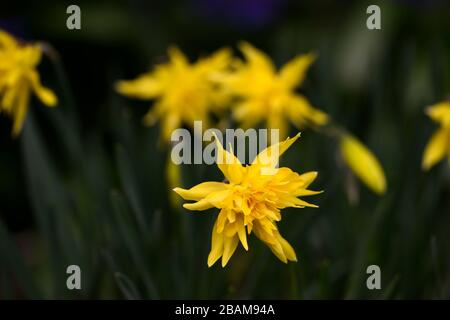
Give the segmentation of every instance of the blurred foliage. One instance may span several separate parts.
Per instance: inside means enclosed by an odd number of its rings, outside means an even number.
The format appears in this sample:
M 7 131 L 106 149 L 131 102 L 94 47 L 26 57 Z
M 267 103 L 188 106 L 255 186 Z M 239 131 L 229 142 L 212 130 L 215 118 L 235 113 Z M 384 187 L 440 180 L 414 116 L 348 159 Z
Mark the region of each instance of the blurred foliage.
M 0 298 L 203 298 L 286 298 L 291 299 L 330 298 L 450 298 L 450 169 L 445 161 L 425 174 L 420 167 L 423 148 L 435 127 L 424 114 L 424 107 L 442 100 L 450 91 L 450 5 L 443 1 L 369 1 L 382 7 L 382 31 L 368 31 L 365 26 L 367 1 L 282 1 L 257 20 L 236 18 L 229 13 L 248 1 L 232 1 L 232 10 L 222 1 L 190 0 L 165 2 L 135 1 L 78 1 L 82 11 L 82 31 L 68 31 L 65 27 L 67 1 L 17 1 L 0 14 L 0 25 L 22 38 L 47 40 L 59 52 L 61 59 L 47 60 L 42 66 L 43 81 L 61 97 L 60 108 L 49 110 L 33 105 L 20 139 L 10 139 L 10 119 L 0 116 Z M 270 54 L 280 65 L 298 53 L 317 51 L 318 59 L 310 71 L 304 89 L 311 101 L 347 127 L 376 153 L 385 169 L 389 188 L 384 197 L 375 196 L 353 179 L 339 161 L 338 143 L 311 131 L 303 132 L 301 140 L 282 158 L 282 164 L 300 172 L 319 170 L 319 177 L 313 187 L 326 191 L 315 200 L 320 209 L 286 210 L 279 228 L 297 251 L 299 263 L 286 265 L 280 263 L 263 244 L 251 239 L 249 253 L 239 249 L 225 269 L 218 266 L 208 269 L 206 259 L 210 246 L 210 231 L 217 212 L 195 213 L 171 207 L 164 171 L 168 150 L 158 144 L 158 129 L 141 126 L 141 118 L 148 108 L 146 102 L 139 106 L 115 94 L 112 86 L 117 79 L 132 77 L 159 60 L 170 44 L 177 44 L 193 58 L 226 45 L 234 46 L 240 40 L 248 40 Z M 182 167 L 184 187 L 222 178 L 214 168 L 202 164 Z M 82 291 L 66 290 L 66 266 L 77 263 L 82 269 Z M 382 290 L 369 291 L 366 287 L 366 267 L 373 263 L 382 269 Z M 270 5 L 271 1 L 265 0 L 260 5 Z M 209 5 L 220 6 L 207 11 Z

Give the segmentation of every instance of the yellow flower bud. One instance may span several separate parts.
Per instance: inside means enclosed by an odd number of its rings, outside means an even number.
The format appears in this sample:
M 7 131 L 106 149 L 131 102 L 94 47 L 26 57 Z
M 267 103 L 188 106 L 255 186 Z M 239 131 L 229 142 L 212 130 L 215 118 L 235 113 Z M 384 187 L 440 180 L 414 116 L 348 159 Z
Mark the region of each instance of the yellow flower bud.
M 345 135 L 341 138 L 340 145 L 341 155 L 348 166 L 359 179 L 371 189 L 378 194 L 384 194 L 386 190 L 386 180 L 384 172 L 378 160 L 368 148 L 355 138 L 349 135 Z

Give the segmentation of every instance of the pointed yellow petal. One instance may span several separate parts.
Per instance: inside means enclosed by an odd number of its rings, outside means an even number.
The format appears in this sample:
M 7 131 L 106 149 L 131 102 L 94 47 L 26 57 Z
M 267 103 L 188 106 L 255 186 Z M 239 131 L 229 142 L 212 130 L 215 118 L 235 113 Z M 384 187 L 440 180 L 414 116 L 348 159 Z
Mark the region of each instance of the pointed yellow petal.
M 295 191 L 295 196 L 299 197 L 300 196 L 307 196 L 316 195 L 324 192 L 322 191 L 317 191 L 305 189 L 301 189 L 296 192 Z
M 6 48 L 10 48 L 16 46 L 17 44 L 17 42 L 14 37 L 10 34 L 2 30 L 0 30 L 0 47 Z
M 205 199 L 207 201 L 212 205 L 218 208 L 221 208 L 224 201 L 225 201 L 230 197 L 231 191 L 227 189 L 223 189 L 225 190 L 216 191 L 209 194 Z
M 239 239 L 246 251 L 248 251 L 248 246 L 246 233 L 244 223 L 243 225 L 243 221 L 240 221 L 238 227 L 238 235 Z
M 30 94 L 28 89 L 26 87 L 22 86 L 22 90 L 20 90 L 17 94 L 17 103 L 14 109 L 14 121 L 12 133 L 13 137 L 17 137 L 21 131 L 26 118 L 28 108 L 29 98 Z
M 274 144 L 264 150 L 258 154 L 256 158 L 253 160 L 252 165 L 258 165 L 258 166 L 274 168 L 278 164 L 279 158 L 299 137 L 300 133 L 299 132 L 297 135 L 289 139 L 289 138 L 282 142 Z
M 222 267 L 226 266 L 229 260 L 234 253 L 237 247 L 239 240 L 238 236 L 236 235 L 232 237 L 224 237 L 224 249 L 222 259 Z
M 349 135 L 344 135 L 341 140 L 340 147 L 343 158 L 349 167 L 359 179 L 375 192 L 382 195 L 386 190 L 386 181 L 383 169 L 376 158 L 369 149 L 355 138 Z
M 183 199 L 188 200 L 199 200 L 206 197 L 211 193 L 217 191 L 225 190 L 227 186 L 223 183 L 219 182 L 205 182 L 197 185 L 187 190 L 180 188 L 174 188 L 173 191 L 180 195 Z
M 216 141 L 217 158 L 216 162 L 219 168 L 224 175 L 226 179 L 233 183 L 238 184 L 240 183 L 243 176 L 244 170 L 238 158 L 231 153 L 224 149 L 222 145 L 214 132 L 214 136 Z
M 318 208 L 318 206 L 307 202 L 301 199 L 295 198 L 294 204 L 297 206 L 306 207 Z
M 283 248 L 279 241 L 278 242 L 278 238 L 276 242 L 272 244 L 267 243 L 267 244 L 276 257 L 284 263 L 287 263 L 288 261 L 288 260 L 283 250 Z
M 422 167 L 424 170 L 428 170 L 437 163 L 445 157 L 447 149 L 450 143 L 450 131 L 443 128 L 436 131 L 432 136 L 426 146 L 423 156 L 422 163 Z
M 58 101 L 57 97 L 56 96 L 53 91 L 49 89 L 44 87 L 40 82 L 40 78 L 38 73 L 34 71 L 28 75 L 31 82 L 32 87 L 35 93 L 41 101 L 44 104 L 49 107 L 53 107 L 57 105 Z
M 309 124 L 320 125 L 318 126 L 325 125 L 328 121 L 328 115 L 324 112 L 320 110 L 313 107 L 308 100 L 303 96 L 298 94 L 291 97 L 286 105 L 287 111 L 289 118 L 298 129 L 302 128 L 306 125 Z
M 115 86 L 117 92 L 125 96 L 137 98 L 146 100 L 151 99 L 157 96 L 161 93 L 163 86 L 161 82 L 154 78 L 152 74 L 148 73 L 140 76 L 134 80 L 122 80 L 117 82 Z
M 188 59 L 187 58 L 178 47 L 173 46 L 168 49 L 168 55 L 170 59 L 174 66 L 179 67 L 184 67 L 188 65 L 189 63 Z
M 295 252 L 291 245 L 289 244 L 287 240 L 286 240 L 280 235 L 279 234 L 278 240 L 281 245 L 285 256 L 286 256 L 287 260 L 296 262 L 297 261 L 297 257 Z
M 285 84 L 288 88 L 294 88 L 300 85 L 303 81 L 306 75 L 306 71 L 315 60 L 316 58 L 314 54 L 306 54 L 298 56 L 283 66 L 283 67 L 280 71 L 280 78 Z
M 217 220 L 214 226 L 212 233 L 211 250 L 208 257 L 208 262 L 207 260 L 208 267 L 210 267 L 222 256 L 224 247 L 224 243 L 223 241 L 224 237 L 223 234 L 219 234 L 217 231 Z
M 316 178 L 318 174 L 319 173 L 315 171 L 311 171 L 300 175 L 300 177 L 304 182 L 304 188 L 307 188 Z
M 252 65 L 256 68 L 259 68 L 263 71 L 269 73 L 274 73 L 275 68 L 270 58 L 266 54 L 252 46 L 252 45 L 246 42 L 242 42 L 239 46 L 239 50 L 240 49 L 244 55 L 248 63 Z
M 426 109 L 426 114 L 434 121 L 440 123 L 444 126 L 446 127 L 450 127 L 450 102 L 448 101 L 444 101 L 431 106 Z
M 184 208 L 190 210 L 197 211 L 201 211 L 209 209 L 214 207 L 210 202 L 204 199 L 194 203 L 187 203 L 183 205 Z

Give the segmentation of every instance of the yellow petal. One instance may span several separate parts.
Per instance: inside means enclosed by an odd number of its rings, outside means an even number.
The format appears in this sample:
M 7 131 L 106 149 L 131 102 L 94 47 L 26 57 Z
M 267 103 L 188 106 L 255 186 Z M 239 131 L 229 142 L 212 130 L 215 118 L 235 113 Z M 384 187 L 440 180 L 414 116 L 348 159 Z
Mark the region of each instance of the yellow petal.
M 187 58 L 178 47 L 173 46 L 168 49 L 168 55 L 171 61 L 175 67 L 179 67 L 182 68 L 188 65 L 189 63 L 188 59 Z
M 12 135 L 15 137 L 17 137 L 21 131 L 26 118 L 28 108 L 29 98 L 30 94 L 28 89 L 24 86 L 22 86 L 22 90 L 19 90 L 17 94 L 17 98 L 16 105 L 14 108 L 14 122 L 13 126 Z
M 222 256 L 224 247 L 224 240 L 223 242 L 224 237 L 223 234 L 219 234 L 217 231 L 217 220 L 214 226 L 212 233 L 211 250 L 208 257 L 208 267 L 210 267 Z
M 291 245 L 289 244 L 287 240 L 285 240 L 279 233 L 278 236 L 278 240 L 282 247 L 284 254 L 289 261 L 297 261 L 297 257 L 295 252 Z
M 289 101 L 286 106 L 289 118 L 297 128 L 301 128 L 308 124 L 312 124 L 321 126 L 326 124 L 329 120 L 328 115 L 324 112 L 320 110 L 313 107 L 310 103 L 304 96 L 298 94 L 290 97 Z
M 314 54 L 306 54 L 298 56 L 283 66 L 283 67 L 280 71 L 280 78 L 285 84 L 288 88 L 294 88 L 301 84 L 306 76 L 306 72 L 310 65 L 314 62 L 316 58 Z
M 316 195 L 321 193 L 324 191 L 316 191 L 305 189 L 300 189 L 302 190 L 298 190 L 295 194 L 295 196 L 307 196 Z
M 224 247 L 222 259 L 222 267 L 226 266 L 229 260 L 234 253 L 237 247 L 239 240 L 237 235 L 236 235 L 232 237 L 224 237 Z
M 311 171 L 300 175 L 301 180 L 305 181 L 304 182 L 304 186 L 302 187 L 306 188 L 315 180 L 318 174 L 319 173 L 315 171 Z
M 17 99 L 18 95 L 22 94 L 19 92 L 20 90 L 21 85 L 17 85 L 10 88 L 4 92 L 3 96 L 0 101 L 1 107 L 4 110 L 8 113 L 12 113 L 15 106 L 15 102 Z
M 209 209 L 214 207 L 210 202 L 204 199 L 201 199 L 201 200 L 194 203 L 187 203 L 183 205 L 184 208 L 189 210 L 196 211 L 201 211 Z
M 288 260 L 284 252 L 283 248 L 281 244 L 278 240 L 278 239 L 274 242 L 276 243 L 271 244 L 267 243 L 267 244 L 276 257 L 284 263 L 287 263 L 288 261 Z
M 57 105 L 58 101 L 57 97 L 56 96 L 53 91 L 43 86 L 40 82 L 40 78 L 38 73 L 34 71 L 33 72 L 29 74 L 29 76 L 34 92 L 41 101 L 44 104 L 49 107 L 53 107 Z
M 386 181 L 383 169 L 376 158 L 369 149 L 355 138 L 349 135 L 344 135 L 341 140 L 340 145 L 340 149 L 344 160 L 357 177 L 371 189 L 378 194 L 383 194 L 386 190 Z
M 0 47 L 6 48 L 10 48 L 16 46 L 17 44 L 17 42 L 14 37 L 10 34 L 2 30 L 0 30 Z
M 433 134 L 425 148 L 422 161 L 422 167 L 424 170 L 428 170 L 437 163 L 445 157 L 447 149 L 450 143 L 450 131 L 443 128 L 439 129 Z
M 161 94 L 162 88 L 162 84 L 149 73 L 140 76 L 134 80 L 122 80 L 117 82 L 115 86 L 117 92 L 125 96 L 127 96 L 146 100 L 151 99 Z
M 231 192 L 231 191 L 227 189 L 223 189 L 225 190 L 216 191 L 209 194 L 205 199 L 207 201 L 212 205 L 218 208 L 220 208 L 222 207 L 222 203 L 230 196 Z
M 216 77 L 220 77 L 223 75 L 214 74 L 214 72 L 220 71 L 229 66 L 231 59 L 232 54 L 230 48 L 222 48 L 212 54 L 208 57 L 200 59 L 196 64 L 196 67 L 201 70 L 211 74 L 212 78 Z
M 252 46 L 252 45 L 246 42 L 242 42 L 239 46 L 240 49 L 244 55 L 248 63 L 252 64 L 255 68 L 259 68 L 265 72 L 273 73 L 275 68 L 270 58 L 266 54 Z
M 239 239 L 246 251 L 248 251 L 248 245 L 246 233 L 244 223 L 243 225 L 243 221 L 239 221 L 238 228 L 238 235 Z
M 299 137 L 301 133 L 299 133 L 292 138 L 289 138 L 284 141 L 274 144 L 270 146 L 258 154 L 256 158 L 252 161 L 252 166 L 254 165 L 262 167 L 267 167 L 274 168 L 278 164 L 279 158 Z
M 450 102 L 446 101 L 444 101 L 431 106 L 426 109 L 426 113 L 430 118 L 436 122 L 441 123 L 443 126 L 450 127 Z
M 217 137 L 214 132 L 216 142 L 217 158 L 216 162 L 219 168 L 226 178 L 231 182 L 235 184 L 239 184 L 243 176 L 244 170 L 238 158 L 231 153 L 224 149 L 222 145 Z
M 225 190 L 227 186 L 223 183 L 219 182 L 205 182 L 197 185 L 187 190 L 180 188 L 174 188 L 173 191 L 180 195 L 183 199 L 188 200 L 199 200 L 206 197 L 213 192 L 218 191 Z

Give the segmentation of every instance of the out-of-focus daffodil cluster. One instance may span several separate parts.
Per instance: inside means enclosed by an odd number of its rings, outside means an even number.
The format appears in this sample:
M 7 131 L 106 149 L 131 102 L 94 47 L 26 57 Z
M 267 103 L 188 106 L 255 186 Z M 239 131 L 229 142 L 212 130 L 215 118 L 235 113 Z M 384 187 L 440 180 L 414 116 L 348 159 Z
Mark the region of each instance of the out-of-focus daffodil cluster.
M 423 155 L 422 166 L 424 170 L 428 170 L 440 161 L 447 156 L 450 162 L 450 102 L 445 101 L 431 106 L 426 111 L 427 115 L 435 122 L 439 124 L 440 126 L 431 137 L 426 147 Z
M 247 234 L 253 233 L 268 246 L 277 257 L 285 263 L 289 261 L 297 261 L 295 251 L 287 241 L 280 235 L 276 223 L 281 220 L 281 209 L 289 207 L 301 208 L 306 207 L 317 207 L 297 197 L 314 195 L 321 192 L 309 190 L 309 186 L 315 179 L 318 173 L 314 172 L 299 174 L 286 167 L 277 169 L 273 174 L 264 174 L 264 169 L 274 169 L 278 163 L 278 159 L 297 139 L 299 135 L 271 146 L 261 152 L 249 166 L 243 166 L 234 155 L 223 149 L 221 144 L 217 141 L 217 163 L 227 182 L 205 182 L 195 186 L 188 190 L 178 188 L 174 189 L 183 199 L 197 201 L 193 203 L 184 204 L 185 208 L 191 210 L 206 210 L 214 207 L 221 210 L 212 231 L 212 245 L 208 260 L 208 266 L 212 266 L 220 257 L 224 268 L 240 243 L 248 251 Z
M 210 126 L 210 110 L 216 111 L 222 109 L 227 103 L 227 96 L 221 89 L 215 79 L 220 77 L 220 73 L 225 72 L 229 66 L 231 55 L 229 49 L 222 49 L 208 57 L 200 59 L 194 63 L 190 63 L 187 57 L 178 49 L 173 47 L 168 50 L 169 62 L 159 65 L 153 70 L 140 76 L 134 80 L 118 82 L 116 87 L 118 92 L 126 96 L 147 100 L 157 100 L 143 120 L 148 125 L 154 125 L 158 119 L 162 124 L 162 139 L 169 142 L 172 131 L 183 125 L 192 127 L 195 120 L 202 121 L 205 128 Z
M 131 81 L 120 81 L 117 85 L 117 90 L 124 95 L 144 99 L 156 99 L 155 104 L 145 118 L 145 123 L 152 125 L 160 118 L 162 125 L 162 138 L 169 142 L 172 131 L 182 125 L 192 127 L 194 120 L 203 121 L 204 127 L 209 127 L 211 123 L 209 115 L 213 112 L 222 111 L 228 107 L 232 116 L 242 127 L 247 128 L 264 124 L 271 129 L 279 129 L 280 137 L 284 138 L 288 135 L 290 122 L 298 129 L 311 127 L 320 132 L 339 132 L 343 130 L 327 130 L 334 126 L 329 116 L 324 112 L 312 106 L 306 97 L 296 91 L 305 79 L 307 70 L 316 59 L 314 54 L 306 54 L 297 56 L 277 71 L 275 65 L 268 56 L 248 43 L 242 42 L 239 47 L 245 59 L 233 58 L 229 49 L 223 49 L 191 65 L 185 56 L 176 48 L 169 49 L 169 62 L 159 65 L 154 70 Z M 376 193 L 381 194 L 386 191 L 386 180 L 382 167 L 371 151 L 360 142 L 346 134 L 333 134 L 340 142 L 342 158 L 357 177 Z
M 48 88 L 42 86 L 37 68 L 41 60 L 42 54 L 42 46 L 38 43 L 21 43 L 5 31 L 0 30 L 0 112 L 4 112 L 14 119 L 12 133 L 16 137 L 21 131 L 26 117 L 29 104 L 30 96 L 33 91 L 42 103 L 49 107 L 55 107 L 58 101 L 55 94 Z

